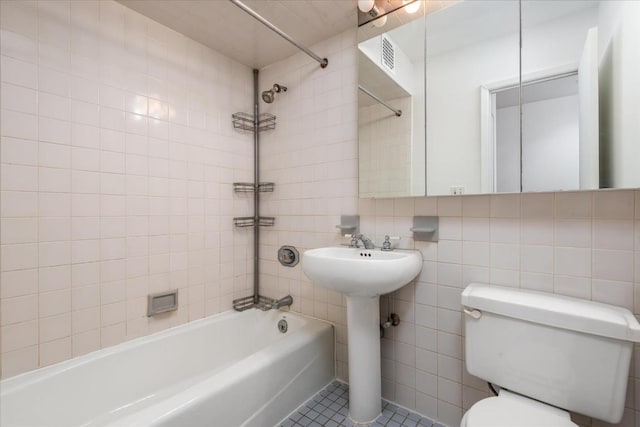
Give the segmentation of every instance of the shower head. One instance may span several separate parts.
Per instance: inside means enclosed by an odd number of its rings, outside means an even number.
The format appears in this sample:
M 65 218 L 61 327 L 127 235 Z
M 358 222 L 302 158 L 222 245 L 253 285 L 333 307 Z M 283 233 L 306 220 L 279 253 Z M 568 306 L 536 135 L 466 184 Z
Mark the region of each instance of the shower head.
M 272 90 L 262 91 L 262 98 L 265 103 L 272 103 L 274 100 L 274 91 Z
M 267 90 L 262 92 L 262 97 L 263 101 L 267 103 L 271 103 L 274 101 L 276 93 L 285 92 L 287 91 L 287 87 L 278 84 L 274 84 L 272 88 L 272 89 Z

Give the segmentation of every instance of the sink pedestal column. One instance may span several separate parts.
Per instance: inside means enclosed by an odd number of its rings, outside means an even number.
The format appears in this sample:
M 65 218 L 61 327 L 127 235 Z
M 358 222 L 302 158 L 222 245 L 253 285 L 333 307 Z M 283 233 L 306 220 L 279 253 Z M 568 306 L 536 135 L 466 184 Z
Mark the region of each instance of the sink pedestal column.
M 381 414 L 381 373 L 379 296 L 347 296 L 348 351 L 349 371 L 349 415 L 354 422 L 363 423 L 372 422 Z

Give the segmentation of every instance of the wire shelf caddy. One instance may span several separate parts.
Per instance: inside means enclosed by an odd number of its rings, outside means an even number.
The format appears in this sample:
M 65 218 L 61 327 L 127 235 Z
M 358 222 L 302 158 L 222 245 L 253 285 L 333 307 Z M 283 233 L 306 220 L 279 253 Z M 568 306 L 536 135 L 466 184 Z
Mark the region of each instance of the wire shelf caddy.
M 251 217 L 233 217 L 234 226 L 241 228 L 249 227 L 253 227 L 257 225 L 260 226 L 270 227 L 275 225 L 275 217 L 261 217 L 257 218 Z
M 256 308 L 260 309 L 264 311 L 271 309 L 277 300 L 259 295 L 258 294 L 257 302 L 258 303 L 254 302 L 254 296 L 249 296 L 236 299 L 232 301 L 233 307 L 236 311 L 244 311 L 251 308 Z
M 233 183 L 235 193 L 255 192 L 256 190 L 260 192 L 273 192 L 275 187 L 275 183 L 268 182 L 260 183 L 256 186 L 256 185 L 252 183 L 240 182 Z
M 233 128 L 243 130 L 254 132 L 255 130 L 255 123 L 254 116 L 248 113 L 240 112 L 232 113 Z M 276 126 L 276 116 L 268 113 L 263 113 L 258 115 L 258 131 L 274 130 Z

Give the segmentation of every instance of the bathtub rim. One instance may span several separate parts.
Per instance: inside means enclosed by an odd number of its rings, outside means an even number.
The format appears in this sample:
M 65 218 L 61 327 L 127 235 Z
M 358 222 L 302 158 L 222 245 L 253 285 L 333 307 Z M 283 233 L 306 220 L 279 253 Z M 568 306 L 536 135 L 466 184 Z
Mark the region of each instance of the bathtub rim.
M 223 312 L 170 327 L 166 329 L 119 343 L 115 345 L 100 349 L 50 365 L 42 367 L 0 380 L 0 399 L 5 395 L 22 389 L 30 385 L 70 370 L 93 362 L 123 351 L 134 349 L 148 343 L 154 342 L 164 338 L 174 336 L 181 333 L 183 329 L 195 329 L 204 326 L 209 323 L 213 323 L 235 317 L 241 316 L 243 312 L 231 310 Z M 278 314 L 295 316 L 307 320 L 312 320 L 330 326 L 335 330 L 335 325 L 331 322 L 296 312 L 282 310 L 278 310 Z M 258 314 L 262 313 L 259 309 L 254 308 Z M 334 334 L 334 348 L 335 346 L 335 332 Z M 319 328 L 316 324 L 313 329 Z M 334 351 L 334 362 L 335 360 L 335 349 Z

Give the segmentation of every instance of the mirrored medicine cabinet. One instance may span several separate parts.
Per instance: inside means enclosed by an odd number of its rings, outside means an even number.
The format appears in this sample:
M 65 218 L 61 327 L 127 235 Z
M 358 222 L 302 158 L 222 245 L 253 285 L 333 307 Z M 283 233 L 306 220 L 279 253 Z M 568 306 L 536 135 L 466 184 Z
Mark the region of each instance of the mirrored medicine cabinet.
M 378 198 L 465 194 L 503 193 L 640 187 L 640 24 L 640 1 L 622 0 L 420 1 L 412 14 L 405 9 L 413 2 L 404 2 L 395 11 L 362 20 L 358 30 L 359 106 L 359 193 L 361 198 Z

